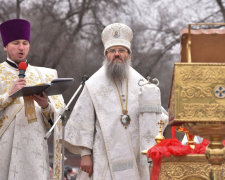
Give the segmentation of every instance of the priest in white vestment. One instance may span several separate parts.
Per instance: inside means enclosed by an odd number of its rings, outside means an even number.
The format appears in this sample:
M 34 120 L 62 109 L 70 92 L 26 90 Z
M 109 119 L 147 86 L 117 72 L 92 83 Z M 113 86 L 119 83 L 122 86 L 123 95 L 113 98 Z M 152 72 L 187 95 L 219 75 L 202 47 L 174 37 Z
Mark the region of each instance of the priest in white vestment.
M 102 67 L 87 81 L 81 94 L 66 125 L 65 134 L 65 146 L 73 153 L 81 155 L 81 170 L 77 178 L 78 179 L 86 180 L 90 179 L 97 180 L 147 180 L 150 178 L 148 165 L 146 156 L 141 155 L 141 151 L 152 147 L 155 143 L 154 137 L 159 133 L 159 126 L 157 123 L 162 119 L 166 125 L 168 119 L 161 106 L 160 90 L 156 85 L 150 84 L 144 86 L 140 92 L 139 80 L 144 78 L 130 66 L 131 62 L 131 42 L 133 35 L 131 28 L 124 24 L 119 23 L 115 23 L 106 27 L 102 33 L 102 39 L 104 46 L 105 60 Z
M 4 48 L 4 50 L 7 54 L 7 60 L 0 64 L 0 180 L 49 180 L 49 159 L 47 142 L 44 137 L 49 127 L 53 124 L 54 120 L 61 111 L 64 106 L 64 102 L 62 96 L 52 96 L 48 98 L 45 94 L 13 98 L 9 96 L 26 85 L 34 85 L 42 83 L 51 82 L 52 79 L 57 78 L 57 71 L 53 69 L 33 66 L 28 63 L 27 58 L 30 46 L 30 24 L 27 20 L 21 19 L 13 19 L 5 22 L 0 25 L 0 30 Z M 54 165 L 55 163 L 54 179 L 60 179 L 61 174 L 60 163 L 61 162 L 59 158 L 55 158 Z M 25 78 L 18 78 L 19 71 L 18 66 L 21 62 L 26 69 Z M 55 155 L 60 158 L 61 156 L 59 140 L 55 145 Z M 55 130 L 55 139 L 60 138 L 61 124 L 58 124 Z

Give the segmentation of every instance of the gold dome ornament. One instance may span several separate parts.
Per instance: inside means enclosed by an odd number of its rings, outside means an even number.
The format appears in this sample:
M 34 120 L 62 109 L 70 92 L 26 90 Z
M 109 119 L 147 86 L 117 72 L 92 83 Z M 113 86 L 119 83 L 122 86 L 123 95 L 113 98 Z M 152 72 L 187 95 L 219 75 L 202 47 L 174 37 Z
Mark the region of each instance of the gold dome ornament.
M 165 138 L 162 133 L 163 125 L 165 124 L 163 120 L 160 120 L 157 124 L 161 125 L 160 126 L 159 132 L 157 136 L 156 135 L 155 140 L 157 144 L 163 141 Z M 142 156 L 143 155 L 147 155 L 148 149 L 146 150 L 141 151 Z
M 165 124 L 161 119 L 160 122 L 156 123 L 160 125 L 160 129 L 158 134 L 155 138 L 155 140 L 157 144 L 161 142 L 161 141 L 165 139 L 165 138 L 162 133 L 163 125 Z

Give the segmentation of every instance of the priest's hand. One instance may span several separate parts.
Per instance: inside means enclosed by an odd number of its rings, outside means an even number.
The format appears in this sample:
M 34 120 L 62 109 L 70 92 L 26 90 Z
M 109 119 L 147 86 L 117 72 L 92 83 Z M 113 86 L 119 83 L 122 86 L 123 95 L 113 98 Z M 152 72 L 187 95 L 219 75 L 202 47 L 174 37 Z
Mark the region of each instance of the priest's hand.
M 26 80 L 23 78 L 19 78 L 21 79 L 16 80 L 14 84 L 13 83 L 12 87 L 9 92 L 9 96 L 13 94 L 17 91 L 25 86 L 26 86 Z
M 81 165 L 81 170 L 89 174 L 89 177 L 91 177 L 93 172 L 93 164 L 92 160 L 91 155 L 86 155 L 81 157 L 81 162 L 80 167 Z
M 40 95 L 35 94 L 32 96 L 33 100 L 35 100 L 39 105 L 41 107 L 44 109 L 48 107 L 49 103 L 48 101 L 48 97 L 45 92 L 41 92 L 43 93 Z

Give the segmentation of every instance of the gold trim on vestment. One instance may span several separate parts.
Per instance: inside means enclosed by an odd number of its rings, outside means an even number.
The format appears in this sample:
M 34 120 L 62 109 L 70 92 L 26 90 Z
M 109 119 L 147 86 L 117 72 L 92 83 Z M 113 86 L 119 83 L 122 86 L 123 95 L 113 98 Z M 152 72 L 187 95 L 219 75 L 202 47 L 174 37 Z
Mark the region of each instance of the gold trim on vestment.
M 34 101 L 31 96 L 23 96 L 25 109 L 25 116 L 27 117 L 28 121 L 28 123 L 32 123 L 37 121 L 36 111 L 35 110 Z

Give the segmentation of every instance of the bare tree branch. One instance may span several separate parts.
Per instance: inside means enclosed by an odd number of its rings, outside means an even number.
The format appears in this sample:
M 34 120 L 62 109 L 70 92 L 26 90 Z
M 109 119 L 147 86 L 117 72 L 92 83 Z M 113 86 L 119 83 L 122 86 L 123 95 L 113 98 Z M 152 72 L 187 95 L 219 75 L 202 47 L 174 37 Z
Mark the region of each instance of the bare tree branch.
M 19 18 L 20 18 L 20 5 L 21 1 L 20 0 L 16 0 L 16 17 Z
M 92 0 L 89 0 L 86 4 L 86 0 L 83 0 L 80 13 L 79 16 L 79 20 L 77 25 L 74 30 L 72 34 L 71 40 L 73 41 L 73 40 L 79 31 L 81 30 L 82 26 L 83 18 L 86 11 L 87 9 L 88 11 L 88 8 Z M 52 65 L 52 67 L 58 67 L 56 66 L 60 63 L 59 62 L 66 53 L 69 48 L 71 44 L 69 43 L 67 43 L 65 47 L 58 57 L 54 62 Z
M 225 8 L 223 4 L 222 0 L 216 0 L 217 3 L 220 9 L 221 14 L 222 12 L 223 18 L 224 23 L 225 21 Z

